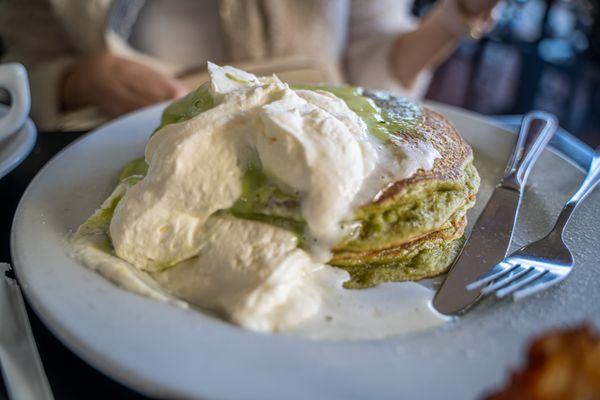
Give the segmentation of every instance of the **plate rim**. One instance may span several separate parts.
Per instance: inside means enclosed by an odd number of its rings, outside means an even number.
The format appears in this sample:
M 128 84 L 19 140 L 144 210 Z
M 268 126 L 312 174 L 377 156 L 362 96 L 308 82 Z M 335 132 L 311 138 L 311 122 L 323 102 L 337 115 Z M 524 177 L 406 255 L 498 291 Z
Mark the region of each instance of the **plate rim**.
M 4 140 L 8 140 L 19 135 L 25 138 L 23 144 L 17 147 L 18 151 L 12 154 L 7 158 L 7 162 L 3 165 L 0 162 L 0 179 L 1 179 L 10 173 L 17 167 L 28 157 L 35 146 L 38 134 L 36 125 L 28 116 L 22 127 Z M 0 113 L 7 112 L 10 108 L 0 103 Z
M 515 135 L 519 133 L 491 116 L 490 116 L 456 106 L 431 100 L 426 100 L 422 103 L 434 109 L 446 109 L 456 113 L 461 114 L 470 118 L 476 119 L 484 123 L 491 125 Z M 550 151 L 569 163 L 581 172 L 586 172 L 586 169 L 583 167 L 566 152 L 558 149 L 550 142 L 544 150 Z M 558 129 L 555 136 L 559 133 Z
M 138 374 L 121 374 L 117 375 L 111 373 L 117 366 L 85 344 L 65 329 L 56 318 L 51 318 L 49 310 L 43 306 L 43 302 L 30 287 L 27 280 L 21 273 L 18 265 L 21 261 L 16 250 L 16 226 L 22 218 L 24 204 L 31 191 L 33 186 L 40 177 L 55 161 L 63 156 L 71 148 L 95 134 L 100 130 L 108 128 L 135 115 L 148 112 L 152 109 L 165 108 L 168 102 L 161 102 L 118 117 L 82 135 L 68 144 L 47 161 L 28 184 L 20 199 L 11 223 L 10 242 L 10 250 L 13 272 L 23 295 L 33 311 L 46 327 L 61 343 L 81 360 L 108 378 L 128 388 L 132 389 L 149 397 L 178 395 L 184 397 L 190 394 L 186 392 L 176 392 Z
M 117 118 L 81 136 L 63 148 L 48 161 L 38 172 L 28 185 L 21 198 L 12 221 L 10 237 L 10 249 L 14 272 L 25 296 L 35 314 L 44 324 L 49 331 L 66 347 L 84 362 L 110 379 L 138 392 L 151 397 L 189 397 L 191 392 L 164 385 L 135 372 L 123 373 L 123 368 L 117 364 L 114 360 L 96 352 L 89 346 L 68 331 L 68 328 L 61 324 L 59 319 L 51 317 L 49 311 L 30 287 L 19 266 L 21 262 L 17 249 L 16 236 L 18 222 L 23 219 L 23 210 L 25 203 L 38 179 L 57 160 L 73 147 L 101 130 L 108 129 L 122 121 L 152 110 L 164 108 L 169 102 L 155 104 Z M 505 133 L 513 135 L 516 133 L 499 123 L 483 115 L 456 107 L 443 105 L 469 118 L 474 118 L 485 124 L 492 125 Z M 548 150 L 573 165 L 576 169 L 581 170 L 579 166 L 566 155 L 549 146 Z M 423 102 L 426 106 L 437 106 L 431 102 Z M 359 342 L 372 342 L 372 339 L 356 341 Z

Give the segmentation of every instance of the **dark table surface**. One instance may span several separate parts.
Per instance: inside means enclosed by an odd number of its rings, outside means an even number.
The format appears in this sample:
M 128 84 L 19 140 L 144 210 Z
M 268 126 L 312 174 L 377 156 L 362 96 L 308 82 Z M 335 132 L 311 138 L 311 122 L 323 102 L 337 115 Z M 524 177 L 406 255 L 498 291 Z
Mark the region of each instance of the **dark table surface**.
M 119 384 L 91 367 L 66 348 L 44 325 L 30 308 L 28 308 L 31 325 L 42 361 L 54 394 L 57 399 L 144 399 L 145 397 Z M 36 146 L 26 160 L 14 170 L 0 180 L 0 262 L 11 262 L 10 247 L 10 234 L 13 216 L 21 196 L 37 172 L 57 153 L 71 142 L 84 134 L 80 132 L 57 133 L 53 132 L 43 132 L 38 135 Z M 563 130 L 553 140 L 551 144 L 584 168 L 591 158 L 591 149 L 587 146 Z M 515 116 L 508 120 L 501 120 L 507 127 L 518 125 L 520 118 Z M 0 378 L 0 399 L 7 397 Z
M 30 308 L 28 309 L 31 325 L 42 361 L 50 384 L 56 399 L 145 399 L 145 397 L 115 382 L 88 365 L 69 350 L 49 331 Z M 10 248 L 10 234 L 13 216 L 22 195 L 30 182 L 40 169 L 58 152 L 83 134 L 71 132 L 65 133 L 43 132 L 38 134 L 38 140 L 34 149 L 25 161 L 14 170 L 0 180 L 0 262 L 11 262 Z M 3 384 L 0 378 L 0 399 L 7 397 Z

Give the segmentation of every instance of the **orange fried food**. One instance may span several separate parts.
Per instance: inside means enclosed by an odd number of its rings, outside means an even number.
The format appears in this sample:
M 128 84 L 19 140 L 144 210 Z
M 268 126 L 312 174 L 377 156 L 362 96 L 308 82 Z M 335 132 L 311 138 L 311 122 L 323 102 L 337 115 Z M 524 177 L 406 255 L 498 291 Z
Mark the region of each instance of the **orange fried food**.
M 527 365 L 524 370 L 514 373 L 506 388 L 485 398 L 489 400 L 593 400 L 600 399 L 600 335 L 587 325 L 583 325 L 575 328 L 555 331 L 546 334 L 534 341 L 529 350 Z

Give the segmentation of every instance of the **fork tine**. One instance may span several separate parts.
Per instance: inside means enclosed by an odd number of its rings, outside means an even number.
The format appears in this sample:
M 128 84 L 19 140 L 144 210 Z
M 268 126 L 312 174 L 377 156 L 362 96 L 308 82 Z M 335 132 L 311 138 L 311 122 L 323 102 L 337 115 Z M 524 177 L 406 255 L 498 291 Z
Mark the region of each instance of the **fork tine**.
M 559 276 L 553 273 L 547 271 L 547 273 L 535 280 L 531 282 L 523 288 L 514 292 L 513 297 L 514 300 L 519 300 L 543 290 L 557 283 L 561 280 Z
M 510 284 L 504 287 L 496 292 L 496 298 L 502 298 L 527 285 L 537 279 L 543 275 L 548 272 L 545 270 L 537 270 L 533 267 L 530 267 L 527 272 L 527 273 L 523 275 L 521 279 L 514 281 Z
M 502 262 L 493 267 L 490 271 L 482 275 L 475 281 L 467 285 L 466 289 L 470 291 L 478 289 L 484 286 L 490 282 L 495 280 L 509 273 L 518 266 L 509 263 L 503 260 Z M 509 266 L 503 266 L 503 264 L 507 264 Z
M 484 295 L 486 295 L 496 291 L 496 290 L 505 286 L 524 275 L 529 270 L 524 268 L 517 264 L 517 267 L 512 269 L 512 271 L 504 277 L 496 281 L 490 285 L 483 288 L 480 292 Z

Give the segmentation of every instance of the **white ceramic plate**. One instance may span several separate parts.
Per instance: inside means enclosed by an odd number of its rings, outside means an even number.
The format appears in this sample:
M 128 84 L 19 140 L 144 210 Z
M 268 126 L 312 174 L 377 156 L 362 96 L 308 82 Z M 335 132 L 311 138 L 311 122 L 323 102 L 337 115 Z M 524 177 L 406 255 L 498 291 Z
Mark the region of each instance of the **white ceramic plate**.
M 110 193 L 118 171 L 127 160 L 142 154 L 146 139 L 158 121 L 162 105 L 140 111 L 106 125 L 73 144 L 58 155 L 38 174 L 23 197 L 15 218 L 12 234 L 12 253 L 17 275 L 32 306 L 53 333 L 78 355 L 105 374 L 145 394 L 160 397 L 193 397 L 227 399 L 300 399 L 317 398 L 340 399 L 439 399 L 473 399 L 504 381 L 509 368 L 521 360 L 526 342 L 534 335 L 550 327 L 590 320 L 600 323 L 600 292 L 596 286 L 600 280 L 598 235 L 600 191 L 593 193 L 574 215 L 566 237 L 575 254 L 577 268 L 564 284 L 521 303 L 485 301 L 464 317 L 437 329 L 379 340 L 347 342 L 317 342 L 286 335 L 269 335 L 250 332 L 194 311 L 175 308 L 123 291 L 68 257 L 66 253 L 67 237 Z M 548 230 L 564 201 L 582 177 L 582 172 L 567 160 L 546 150 L 531 175 L 515 238 L 515 246 L 537 238 Z M 473 114 L 439 105 L 475 150 L 476 162 L 483 180 L 477 207 L 469 216 L 472 222 L 487 199 L 504 166 L 515 138 L 512 134 Z
M 6 175 L 22 162 L 32 150 L 36 142 L 37 132 L 35 125 L 29 118 L 27 120 L 23 127 L 18 131 L 11 135 L 7 138 L 0 141 L 0 178 Z M 8 107 L 0 105 L 0 119 L 7 113 Z

